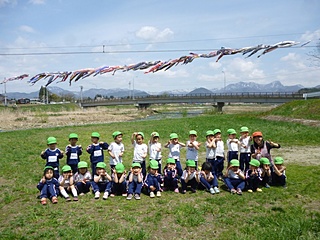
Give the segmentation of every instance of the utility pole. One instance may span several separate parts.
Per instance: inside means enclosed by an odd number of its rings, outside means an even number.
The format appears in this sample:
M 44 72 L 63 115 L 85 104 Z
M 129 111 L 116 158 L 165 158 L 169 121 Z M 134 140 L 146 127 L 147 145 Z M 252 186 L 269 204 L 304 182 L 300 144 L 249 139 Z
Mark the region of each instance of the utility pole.
M 49 104 L 49 93 L 47 87 L 45 88 L 46 92 L 46 104 Z
M 131 81 L 129 81 L 129 99 L 131 99 Z
M 134 77 L 133 80 L 133 89 L 132 96 L 132 100 L 135 100 L 134 93 Z
M 7 96 L 6 87 L 6 83 L 4 80 L 4 90 L 5 104 L 6 108 L 7 106 Z
M 83 101 L 83 86 L 80 86 L 80 105 Z

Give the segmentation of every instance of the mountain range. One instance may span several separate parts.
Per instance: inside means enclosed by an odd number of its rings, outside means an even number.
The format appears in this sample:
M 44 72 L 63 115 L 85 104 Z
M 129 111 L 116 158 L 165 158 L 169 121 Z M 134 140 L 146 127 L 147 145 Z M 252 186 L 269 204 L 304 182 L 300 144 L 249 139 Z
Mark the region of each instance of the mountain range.
M 121 98 L 121 97 L 136 96 L 160 95 L 167 94 L 182 94 L 186 95 L 197 94 L 223 93 L 238 92 L 296 92 L 305 87 L 301 85 L 284 86 L 280 81 L 275 81 L 267 84 L 260 84 L 252 82 L 239 82 L 234 84 L 230 84 L 225 87 L 227 88 L 217 89 L 197 88 L 191 91 L 189 90 L 176 90 L 159 92 L 155 93 L 156 92 L 149 93 L 145 91 L 135 89 L 135 90 L 117 88 L 113 89 L 91 89 L 83 91 L 82 94 L 83 98 L 93 98 L 97 95 Z M 76 98 L 80 98 L 80 92 L 75 92 L 67 90 L 57 87 L 47 87 L 50 92 L 60 96 L 73 96 Z M 31 98 L 38 98 L 39 92 L 35 92 L 27 93 L 15 92 L 11 92 L 7 93 L 8 99 Z

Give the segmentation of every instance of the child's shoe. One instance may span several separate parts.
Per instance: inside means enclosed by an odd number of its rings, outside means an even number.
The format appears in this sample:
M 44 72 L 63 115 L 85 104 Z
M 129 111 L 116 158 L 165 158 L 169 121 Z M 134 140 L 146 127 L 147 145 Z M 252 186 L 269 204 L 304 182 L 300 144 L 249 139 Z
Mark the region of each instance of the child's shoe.
M 262 189 L 258 188 L 255 190 L 258 192 L 262 192 Z
M 95 199 L 99 199 L 100 197 L 100 193 L 101 192 L 97 191 L 95 193 Z
M 270 188 L 270 186 L 267 182 L 265 185 L 266 188 Z
M 234 189 L 231 189 L 230 193 L 231 191 L 231 194 L 234 194 L 238 192 Z
M 114 197 L 116 195 L 112 193 L 111 192 L 110 197 Z
M 136 200 L 140 200 L 141 198 L 139 194 L 135 194 L 134 197 Z
M 40 204 L 41 202 L 42 205 L 46 205 L 47 203 L 47 202 L 46 198 L 41 198 Z
M 221 192 L 220 191 L 218 187 L 214 187 L 215 194 L 216 192 L 217 194 Z
M 215 194 L 215 192 L 213 188 L 210 188 L 209 190 L 211 194 Z
M 179 189 L 177 187 L 174 191 L 175 193 L 179 193 Z
M 185 194 L 186 192 L 186 190 L 184 190 L 183 189 L 182 194 Z
M 191 188 L 191 192 L 194 193 L 196 193 L 196 189 Z
M 253 190 L 252 189 L 248 189 L 247 192 L 252 193 L 253 193 Z
M 159 190 L 156 194 L 157 197 L 161 197 L 161 192 Z
M 242 190 L 238 188 L 236 192 L 238 195 L 242 195 Z
M 128 194 L 126 199 L 129 200 L 131 200 L 133 196 L 132 194 Z
M 106 200 L 108 198 L 109 194 L 108 192 L 104 192 L 103 199 L 104 200 Z
M 54 204 L 58 203 L 58 201 L 57 197 L 52 197 L 52 203 Z
M 74 197 L 73 200 L 74 201 L 78 201 L 78 197 Z
M 122 196 L 125 197 L 127 196 L 127 193 L 122 193 Z
M 65 198 L 67 202 L 70 202 L 71 200 L 71 198 L 69 197 L 67 197 Z
M 154 192 L 150 192 L 150 198 L 154 198 L 155 196 Z
M 80 193 L 79 196 L 84 196 L 86 194 L 84 193 Z

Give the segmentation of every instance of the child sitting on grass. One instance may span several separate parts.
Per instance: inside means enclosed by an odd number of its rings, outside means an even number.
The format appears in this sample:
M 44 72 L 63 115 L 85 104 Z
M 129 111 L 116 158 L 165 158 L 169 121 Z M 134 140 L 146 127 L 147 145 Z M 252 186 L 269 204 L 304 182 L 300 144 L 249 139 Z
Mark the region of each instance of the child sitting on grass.
M 191 187 L 191 192 L 194 193 L 195 193 L 198 185 L 198 180 L 197 182 L 198 177 L 195 176 L 200 174 L 199 173 L 196 169 L 196 165 L 195 161 L 191 160 L 188 160 L 186 163 L 186 168 L 183 172 L 182 176 L 181 176 L 182 194 L 185 194 L 187 190 L 187 186 L 190 185 Z
M 62 167 L 62 175 L 60 175 L 58 181 L 60 185 L 59 188 L 61 194 L 66 200 L 67 201 L 71 201 L 70 197 L 69 197 L 68 193 L 72 193 L 73 195 L 73 199 L 74 201 L 78 201 L 78 198 L 77 191 L 74 184 L 74 180 L 71 167 L 68 165 L 66 165 Z
M 40 191 L 40 202 L 43 206 L 47 204 L 47 199 L 51 199 L 52 203 L 56 204 L 58 201 L 57 197 L 59 193 L 59 183 L 57 179 L 53 177 L 54 173 L 54 170 L 52 166 L 46 166 L 44 169 L 43 177 L 42 178 L 38 184 L 37 187 Z
M 111 194 L 110 196 L 112 197 L 116 195 L 128 196 L 127 195 L 127 190 L 126 173 L 125 168 L 123 164 L 122 163 L 118 163 L 113 170 L 112 177 L 111 175 L 112 181 L 112 185 Z
M 236 194 L 241 195 L 242 195 L 242 192 L 245 187 L 245 177 L 243 173 L 239 168 L 240 164 L 238 160 L 236 159 L 232 159 L 230 162 L 230 166 L 228 167 L 226 171 L 224 180 L 231 193 L 232 194 L 238 193 Z
M 140 200 L 140 196 L 143 182 L 142 184 L 143 178 L 142 171 L 140 163 L 133 163 L 131 167 L 131 169 L 128 176 L 128 191 L 127 200 L 131 200 L 134 194 L 134 198 L 137 200 Z
M 96 166 L 96 173 L 94 176 L 92 183 L 92 187 L 95 195 L 95 199 L 99 199 L 100 197 L 100 192 L 104 192 L 103 196 L 103 200 L 105 200 L 109 197 L 111 190 L 112 182 L 111 184 L 111 179 L 110 175 L 107 174 L 106 169 L 106 164 L 103 162 L 99 162 Z
M 77 171 L 74 175 L 74 180 L 76 188 L 80 196 L 81 196 L 89 192 L 90 190 L 92 176 L 90 172 L 89 170 L 88 172 L 88 163 L 83 161 L 80 161 L 78 164 L 78 173 Z
M 260 168 L 262 172 L 261 175 L 262 180 L 260 184 L 263 187 L 270 188 L 269 184 L 271 180 L 271 175 L 270 162 L 268 158 L 262 157 L 260 160 Z
M 262 189 L 259 188 L 262 178 L 261 177 L 261 169 L 259 168 L 260 164 L 259 160 L 253 159 L 249 162 L 249 168 L 246 172 L 247 191 L 250 193 L 257 191 L 258 192 L 262 192 Z
M 210 162 L 204 162 L 202 165 L 199 177 L 201 178 L 197 181 L 201 183 L 202 184 L 198 186 L 200 187 L 201 186 L 211 193 L 212 194 L 219 193 L 218 182 L 217 177 L 212 174 L 212 166 Z
M 161 197 L 160 186 L 160 185 L 163 181 L 162 177 L 159 173 L 158 175 L 158 162 L 155 160 L 151 160 L 149 164 L 148 173 L 146 177 L 145 183 L 145 187 L 146 186 L 151 199 L 152 198 L 156 197 L 154 196 Z
M 179 193 L 178 184 L 178 172 L 176 168 L 175 160 L 172 158 L 168 158 L 166 167 L 164 169 L 164 189 L 167 190 L 171 190 L 177 193 Z
M 286 188 L 286 172 L 285 174 L 286 167 L 282 164 L 284 163 L 284 159 L 281 157 L 275 157 L 271 175 L 272 181 L 272 185 L 275 186 L 281 186 L 285 188 Z

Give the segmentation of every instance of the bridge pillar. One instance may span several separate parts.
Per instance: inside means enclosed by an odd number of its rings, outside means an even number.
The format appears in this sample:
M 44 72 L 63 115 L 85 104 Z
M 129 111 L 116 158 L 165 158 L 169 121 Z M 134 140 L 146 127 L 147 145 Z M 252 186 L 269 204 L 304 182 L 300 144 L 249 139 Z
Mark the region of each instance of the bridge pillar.
M 139 110 L 145 110 L 152 105 L 149 103 L 139 103 L 135 105 Z
M 225 104 L 224 102 L 217 102 L 217 110 L 218 112 L 222 112 L 222 109 Z

